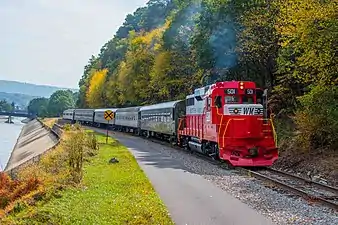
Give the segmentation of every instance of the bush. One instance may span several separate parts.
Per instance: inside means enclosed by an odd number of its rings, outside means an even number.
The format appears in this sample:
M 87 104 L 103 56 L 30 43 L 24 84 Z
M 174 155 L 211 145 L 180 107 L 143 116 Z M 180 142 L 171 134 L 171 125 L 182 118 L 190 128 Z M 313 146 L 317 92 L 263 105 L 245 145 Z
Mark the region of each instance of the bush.
M 327 148 L 334 149 L 338 147 L 338 135 L 337 137 L 338 129 L 338 87 L 334 86 L 323 86 L 319 85 L 311 88 L 310 92 L 299 98 L 300 102 L 300 105 L 296 113 L 295 120 L 299 133 L 297 136 L 297 141 L 304 150 L 311 150 L 321 148 Z
M 95 134 L 93 133 L 87 133 L 87 147 L 88 147 L 86 151 L 86 155 L 91 156 L 97 155 L 98 153 L 99 148 L 99 144 Z
M 10 204 L 36 190 L 38 190 L 39 186 L 41 185 L 41 181 L 36 177 L 32 176 L 29 178 L 21 180 L 12 180 L 9 176 L 2 172 L 0 172 L 0 211 L 4 210 L 10 206 Z M 18 205 L 17 204 L 13 204 L 13 208 L 14 208 Z
M 70 131 L 72 127 L 72 125 L 70 124 L 65 124 L 63 128 L 63 130 L 68 131 Z
M 81 130 L 82 129 L 80 124 L 77 122 L 76 122 L 73 127 L 74 127 L 75 130 Z
M 71 174 L 74 182 L 76 183 L 80 183 L 82 179 L 83 173 L 82 169 L 84 153 L 84 150 L 86 146 L 87 142 L 87 137 L 85 132 L 81 129 L 75 131 L 71 131 L 68 138 L 65 143 L 65 149 L 68 155 L 68 160 Z

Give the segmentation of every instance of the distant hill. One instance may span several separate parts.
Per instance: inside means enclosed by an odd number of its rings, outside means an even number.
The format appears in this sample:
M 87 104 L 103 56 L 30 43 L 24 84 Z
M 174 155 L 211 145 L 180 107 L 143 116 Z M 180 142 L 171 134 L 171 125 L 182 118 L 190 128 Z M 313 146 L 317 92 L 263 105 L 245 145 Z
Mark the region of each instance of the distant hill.
M 10 93 L 0 92 L 0 100 L 5 100 L 10 103 L 15 102 L 15 104 L 21 108 L 24 108 L 29 104 L 30 100 L 35 99 L 33 98 L 38 98 L 38 96 L 33 96 L 16 93 Z
M 58 90 L 70 90 L 74 92 L 78 91 L 78 89 L 72 89 L 59 87 L 43 85 L 37 85 L 33 84 L 14 81 L 0 80 L 0 92 L 12 93 L 16 93 L 26 95 L 34 96 L 45 97 L 49 98 L 51 94 Z
M 33 84 L 14 81 L 0 80 L 0 100 L 5 100 L 9 102 L 9 103 L 14 102 L 21 108 L 25 108 L 28 104 L 30 100 L 35 99 L 33 98 L 44 97 L 49 98 L 51 94 L 58 90 L 70 90 L 74 92 L 78 92 L 78 89 L 73 89 L 57 87 L 53 86 L 41 85 L 37 85 Z

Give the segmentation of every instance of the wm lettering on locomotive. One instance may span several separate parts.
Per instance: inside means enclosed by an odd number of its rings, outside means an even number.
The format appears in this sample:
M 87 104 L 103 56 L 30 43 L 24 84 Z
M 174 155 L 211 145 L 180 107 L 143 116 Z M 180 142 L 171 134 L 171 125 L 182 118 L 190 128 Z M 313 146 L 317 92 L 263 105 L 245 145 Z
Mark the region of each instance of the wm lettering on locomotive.
M 251 108 L 247 107 L 244 107 L 243 110 L 243 114 L 246 115 L 254 115 L 255 109 L 256 108 L 249 107 Z
M 263 109 L 261 105 L 241 105 L 243 106 L 238 105 L 234 106 L 235 105 L 229 105 L 225 106 L 225 115 L 262 115 L 263 113 Z
M 251 107 L 243 107 L 243 115 L 258 115 L 262 114 L 263 111 L 259 108 Z

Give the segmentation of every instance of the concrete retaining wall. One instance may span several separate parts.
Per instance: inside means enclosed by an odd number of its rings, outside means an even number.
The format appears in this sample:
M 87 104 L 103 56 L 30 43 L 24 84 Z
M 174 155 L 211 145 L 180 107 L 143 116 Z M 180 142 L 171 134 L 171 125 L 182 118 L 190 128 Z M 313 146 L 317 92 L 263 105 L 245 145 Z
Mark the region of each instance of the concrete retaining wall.
M 5 171 L 11 175 L 13 175 L 19 168 L 38 161 L 43 154 L 56 147 L 59 142 L 62 131 L 59 127 L 55 126 L 52 129 L 43 124 L 40 120 L 34 119 L 26 124 L 23 128 L 20 134 L 16 144 L 13 150 L 9 160 L 6 166 Z

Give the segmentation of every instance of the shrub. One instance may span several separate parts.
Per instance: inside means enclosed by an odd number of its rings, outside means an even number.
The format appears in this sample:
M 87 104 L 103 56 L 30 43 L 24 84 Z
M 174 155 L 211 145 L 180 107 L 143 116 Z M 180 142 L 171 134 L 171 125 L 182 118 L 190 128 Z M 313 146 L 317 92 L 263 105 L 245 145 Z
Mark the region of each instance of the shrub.
M 76 122 L 73 127 L 75 130 L 81 130 L 82 129 L 80 124 L 77 122 Z
M 87 146 L 88 148 L 86 150 L 86 155 L 91 156 L 97 155 L 98 153 L 99 148 L 99 144 L 95 134 L 93 133 L 87 133 Z
M 72 129 L 72 125 L 70 124 L 65 124 L 63 128 L 65 131 L 70 131 Z
M 81 129 L 75 131 L 71 131 L 67 140 L 66 141 L 64 146 L 68 156 L 68 159 L 71 175 L 75 183 L 79 183 L 81 182 L 83 173 L 82 168 L 83 163 L 84 149 L 87 143 L 87 140 L 85 132 Z
M 295 120 L 299 133 L 297 136 L 297 141 L 304 150 L 311 150 L 321 148 L 329 148 L 333 149 L 338 147 L 338 135 L 337 137 L 338 129 L 338 87 L 334 86 L 323 86 L 319 85 L 311 88 L 310 92 L 299 98 L 300 104 L 295 116 Z
M 17 200 L 33 191 L 37 190 L 41 184 L 41 181 L 36 177 L 32 176 L 26 179 L 18 180 L 12 180 L 9 176 L 2 172 L 0 174 L 0 210 L 4 210 L 9 206 L 11 202 L 15 202 Z M 15 204 L 12 206 L 14 207 L 17 205 Z

